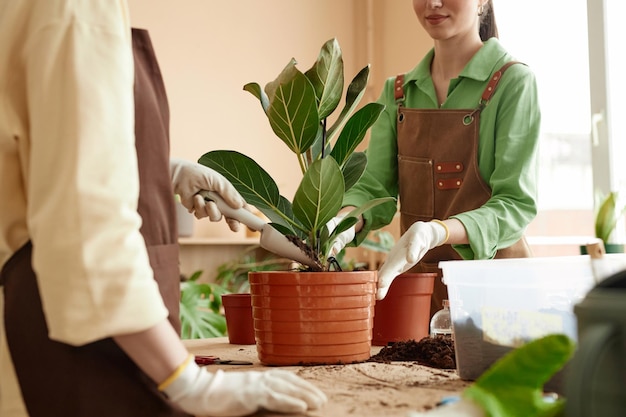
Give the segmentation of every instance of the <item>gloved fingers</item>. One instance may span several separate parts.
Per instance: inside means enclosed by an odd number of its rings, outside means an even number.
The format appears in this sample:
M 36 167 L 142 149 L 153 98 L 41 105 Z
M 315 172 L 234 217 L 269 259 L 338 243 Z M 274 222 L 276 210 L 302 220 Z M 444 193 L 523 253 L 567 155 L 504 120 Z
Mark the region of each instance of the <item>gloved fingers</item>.
M 236 232 L 238 232 L 240 227 L 240 223 L 238 220 L 226 217 L 226 221 L 231 231 Z
M 266 376 L 267 380 L 266 386 L 272 392 L 268 399 L 268 403 L 263 406 L 273 411 L 291 412 L 302 412 L 321 408 L 327 401 L 327 397 L 321 390 L 311 383 L 299 377 L 290 371 L 280 370 L 273 370 L 267 372 Z M 285 407 L 293 407 L 291 410 L 287 411 Z
M 425 246 L 423 242 L 419 241 L 415 240 L 408 243 L 406 251 L 406 262 L 412 266 L 418 263 L 423 257 L 430 248 Z
M 194 209 L 195 203 L 195 198 L 196 197 L 192 196 L 191 197 L 179 194 L 181 204 L 187 209 L 189 213 L 192 213 L 196 210 Z
M 336 216 L 331 219 L 326 223 L 326 227 L 328 228 L 329 233 L 333 233 L 332 232 L 337 226 L 343 218 L 343 216 Z
M 403 268 L 399 265 L 391 263 L 388 261 L 383 264 L 378 273 L 378 282 L 377 284 L 378 288 L 376 294 L 376 299 L 380 300 L 384 299 L 388 292 L 389 288 L 396 276 L 402 273 Z
M 193 196 L 194 205 L 193 206 L 193 213 L 197 219 L 201 219 L 205 217 L 209 217 L 210 221 L 215 222 L 219 222 L 222 218 L 222 214 L 215 203 L 212 201 L 206 201 L 201 195 L 197 194 Z
M 346 245 L 354 239 L 355 235 L 355 230 L 354 226 L 339 234 L 334 240 L 332 244 L 330 252 L 330 256 L 336 256 L 341 250 L 345 248 Z
M 207 172 L 205 176 L 207 183 L 206 189 L 218 193 L 228 205 L 236 209 L 243 207 L 246 203 L 244 199 L 231 183 L 223 176 L 217 172 L 207 167 Z

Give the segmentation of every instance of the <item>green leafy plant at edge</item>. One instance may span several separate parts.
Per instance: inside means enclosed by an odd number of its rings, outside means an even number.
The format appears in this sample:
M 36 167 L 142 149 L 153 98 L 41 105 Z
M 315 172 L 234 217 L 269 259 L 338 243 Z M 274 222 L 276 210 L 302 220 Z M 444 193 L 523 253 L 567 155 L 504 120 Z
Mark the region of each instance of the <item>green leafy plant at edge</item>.
M 255 271 L 266 271 L 287 270 L 293 261 L 268 253 L 260 259 L 255 252 L 261 247 L 258 245 L 254 245 L 249 248 L 245 249 L 237 258 L 224 263 L 218 266 L 215 282 L 225 288 L 229 291 L 237 293 L 245 293 L 250 291 L 248 276 L 248 272 Z
M 560 334 L 554 334 L 537 339 L 510 352 L 496 362 L 486 371 L 469 387 L 464 390 L 462 396 L 471 400 L 480 405 L 488 417 L 545 417 L 562 416 L 564 407 L 564 399 L 559 399 L 553 402 L 546 401 L 543 396 L 543 385 L 572 358 L 575 350 L 575 343 L 568 336 Z
M 612 191 L 602 199 L 595 216 L 595 235 L 605 243 L 607 243 L 621 216 L 623 216 L 626 211 L 626 204 L 620 203 L 619 193 L 616 191 Z
M 202 271 L 196 271 L 187 279 L 180 283 L 181 294 L 180 303 L 181 338 L 186 339 L 197 339 L 215 337 L 220 337 L 226 335 L 226 325 L 225 318 L 221 311 L 222 306 L 221 299 L 221 295 L 229 291 L 219 285 L 198 282 L 198 278 L 202 275 Z
M 369 103 L 356 110 L 365 90 L 369 76 L 369 65 L 363 68 L 353 79 L 346 90 L 345 104 L 332 126 L 327 128 L 328 117 L 337 109 L 343 95 L 344 77 L 342 53 L 337 39 L 332 39 L 323 44 L 315 64 L 304 73 L 296 68 L 297 62 L 292 58 L 276 79 L 262 89 L 258 83 L 248 83 L 243 88 L 258 99 L 274 133 L 296 156 L 303 176 L 292 201 L 281 195 L 277 185 L 270 175 L 251 158 L 236 151 L 216 150 L 204 154 L 198 162 L 219 172 L 231 182 L 249 204 L 253 205 L 270 219 L 272 226 L 300 246 L 317 261 L 318 267 L 311 270 L 328 270 L 331 244 L 335 237 L 355 224 L 359 215 L 377 205 L 394 200 L 390 198 L 376 199 L 348 213 L 334 230 L 329 231 L 326 225 L 341 209 L 345 192 L 358 181 L 366 167 L 367 159 L 365 152 L 355 151 L 384 108 L 381 103 Z

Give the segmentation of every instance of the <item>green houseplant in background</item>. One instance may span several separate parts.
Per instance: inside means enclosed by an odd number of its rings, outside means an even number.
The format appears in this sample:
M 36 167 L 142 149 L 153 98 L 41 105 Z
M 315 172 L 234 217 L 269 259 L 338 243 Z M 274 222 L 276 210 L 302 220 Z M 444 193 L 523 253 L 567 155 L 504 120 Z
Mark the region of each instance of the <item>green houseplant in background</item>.
M 254 334 L 260 361 L 268 365 L 323 364 L 366 361 L 370 356 L 376 285 L 376 271 L 340 271 L 340 264 L 331 253 L 333 239 L 355 224 L 359 215 L 377 205 L 387 202 L 395 204 L 394 198 L 376 199 L 350 212 L 331 231 L 327 225 L 341 210 L 345 192 L 356 183 L 365 170 L 367 159 L 365 152 L 355 151 L 385 106 L 377 103 L 368 103 L 357 110 L 369 77 L 369 65 L 358 72 L 346 89 L 345 104 L 332 124 L 327 120 L 339 106 L 344 90 L 344 74 L 342 52 L 336 39 L 331 39 L 323 45 L 313 66 L 305 72 L 300 71 L 292 58 L 274 81 L 268 83 L 263 90 L 258 83 L 245 84 L 244 89 L 258 99 L 274 133 L 295 155 L 302 174 L 301 180 L 292 201 L 281 194 L 274 179 L 250 157 L 231 150 L 214 150 L 203 155 L 198 161 L 224 175 L 250 204 L 263 213 L 270 221 L 271 226 L 299 247 L 312 259 L 314 266 L 285 271 L 248 272 L 254 320 Z
M 197 282 L 203 272 L 201 271 L 196 271 L 188 278 L 182 278 L 180 286 L 181 293 L 180 304 L 181 338 L 186 339 L 195 339 L 225 336 L 226 332 L 226 325 L 225 318 L 221 311 L 222 310 L 221 295 L 229 291 L 217 284 Z
M 214 150 L 203 155 L 198 162 L 219 172 L 232 182 L 248 203 L 254 206 L 270 219 L 272 226 L 295 242 L 319 262 L 315 270 L 324 271 L 330 268 L 329 257 L 333 238 L 355 224 L 360 214 L 377 205 L 394 199 L 388 198 L 374 200 L 346 215 L 333 231 L 325 226 L 341 209 L 345 192 L 360 178 L 368 161 L 365 152 L 355 151 L 385 106 L 378 103 L 369 103 L 356 111 L 365 90 L 369 76 L 369 65 L 363 68 L 353 79 L 346 91 L 345 105 L 332 125 L 327 128 L 328 117 L 337 109 L 343 95 L 344 81 L 342 52 L 336 39 L 331 39 L 324 44 L 314 65 L 304 73 L 297 69 L 295 58 L 291 60 L 275 80 L 267 84 L 263 90 L 258 83 L 248 83 L 243 88 L 258 99 L 276 136 L 295 154 L 302 173 L 302 179 L 292 201 L 281 195 L 276 183 L 266 171 L 250 157 L 232 150 Z
M 615 242 L 611 240 L 614 232 L 620 220 L 626 212 L 626 206 L 618 191 L 612 191 L 602 198 L 598 198 L 599 202 L 597 211 L 595 217 L 595 233 L 596 237 L 603 241 L 604 246 L 607 253 L 624 253 L 624 246 L 622 242 Z

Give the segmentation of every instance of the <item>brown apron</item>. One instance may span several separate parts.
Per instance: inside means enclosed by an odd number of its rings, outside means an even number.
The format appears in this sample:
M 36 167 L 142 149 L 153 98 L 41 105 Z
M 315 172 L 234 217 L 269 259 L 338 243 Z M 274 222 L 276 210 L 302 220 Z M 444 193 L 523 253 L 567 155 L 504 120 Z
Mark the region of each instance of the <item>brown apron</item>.
M 4 266 L 0 277 L 4 283 L 5 321 L 7 341 L 29 417 L 130 417 L 147 416 L 177 417 L 187 416 L 164 397 L 153 382 L 142 372 L 110 338 L 78 347 L 50 340 L 38 290 L 36 276 L 31 267 L 32 247 L 30 241 L 14 254 Z M 170 314 L 171 323 L 179 330 L 179 274 L 177 236 L 174 199 L 169 174 L 169 113 L 164 86 L 149 36 L 148 31 L 132 29 L 135 59 L 136 148 L 138 155 L 140 182 L 139 210 L 143 223 L 141 230 L 147 245 L 151 265 Z
M 397 127 L 399 194 L 401 220 L 401 235 L 416 221 L 443 220 L 457 214 L 475 209 L 483 205 L 491 196 L 491 189 L 481 176 L 477 165 L 480 113 L 487 104 L 505 70 L 516 62 L 509 62 L 493 74 L 476 109 L 412 109 L 404 107 L 403 74 L 396 78 L 395 98 L 398 104 Z M 440 277 L 436 281 L 431 303 L 431 316 L 442 307 L 442 301 L 447 298 L 447 289 L 441 280 L 441 272 L 438 266 L 438 261 L 462 259 L 450 244 L 431 249 L 410 272 L 438 272 Z M 514 258 L 532 256 L 527 241 L 523 238 L 509 247 L 497 251 L 496 258 Z

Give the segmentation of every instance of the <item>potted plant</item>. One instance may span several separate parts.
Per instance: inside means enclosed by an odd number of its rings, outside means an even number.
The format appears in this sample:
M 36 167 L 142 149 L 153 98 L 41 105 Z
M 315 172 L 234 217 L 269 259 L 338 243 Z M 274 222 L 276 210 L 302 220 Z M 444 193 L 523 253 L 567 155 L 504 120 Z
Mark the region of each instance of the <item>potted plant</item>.
M 620 220 L 626 211 L 626 205 L 617 191 L 612 191 L 603 198 L 598 206 L 595 218 L 595 234 L 603 243 L 607 253 L 624 253 L 624 246 L 622 242 L 615 242 L 613 235 Z
M 263 363 L 277 365 L 301 363 L 331 363 L 360 361 L 369 359 L 376 276 L 376 271 L 338 271 L 338 264 L 330 254 L 333 238 L 355 224 L 359 215 L 374 206 L 393 199 L 377 199 L 348 213 L 331 231 L 326 225 L 341 209 L 345 191 L 355 184 L 364 171 L 367 160 L 366 153 L 355 151 L 384 108 L 380 103 L 370 103 L 356 110 L 365 90 L 369 76 L 369 64 L 359 72 L 346 89 L 345 104 L 332 126 L 327 127 L 327 120 L 337 108 L 343 95 L 344 81 L 342 53 L 336 38 L 323 44 L 315 64 L 304 73 L 296 68 L 296 62 L 293 58 L 276 78 L 262 89 L 258 83 L 248 83 L 243 88 L 258 99 L 276 136 L 295 154 L 302 173 L 302 178 L 292 201 L 280 194 L 277 184 L 266 171 L 251 158 L 233 150 L 214 150 L 203 155 L 198 162 L 220 172 L 235 186 L 249 204 L 255 207 L 270 219 L 272 226 L 301 248 L 315 260 L 315 267 L 299 267 L 296 271 L 251 272 L 249 276 L 259 357 Z
M 616 229 L 626 210 L 626 203 L 621 199 L 619 191 L 612 191 L 605 195 L 597 194 L 596 197 L 594 227 L 595 237 L 601 241 L 603 246 L 601 250 L 602 253 L 624 253 L 624 243 L 615 240 L 620 238 L 614 234 Z M 588 246 L 595 244 L 591 243 L 589 245 L 580 245 L 580 252 L 584 255 L 589 253 Z

